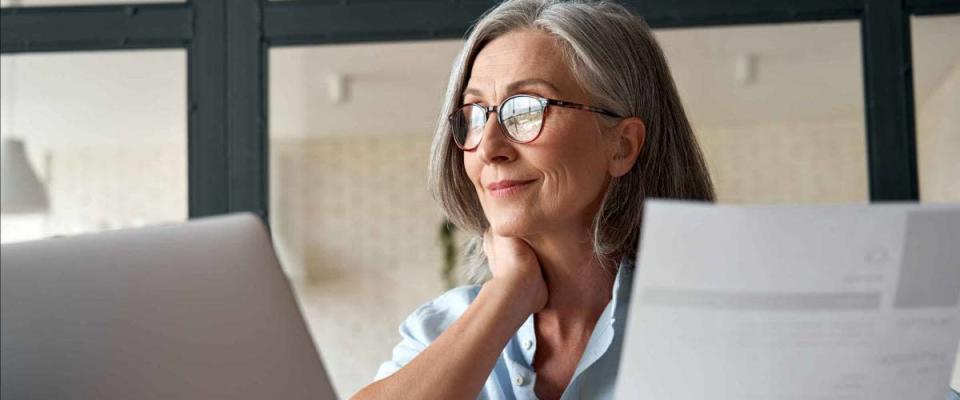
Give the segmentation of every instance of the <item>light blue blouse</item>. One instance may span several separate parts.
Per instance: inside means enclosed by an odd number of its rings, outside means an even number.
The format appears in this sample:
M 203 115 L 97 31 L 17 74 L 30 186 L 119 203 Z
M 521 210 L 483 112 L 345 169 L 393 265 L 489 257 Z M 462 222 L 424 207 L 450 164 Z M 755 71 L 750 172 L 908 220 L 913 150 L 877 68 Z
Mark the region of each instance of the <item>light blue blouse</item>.
M 620 264 L 614 284 L 612 297 L 599 318 L 572 378 L 560 400 L 587 399 L 608 399 L 612 398 L 618 368 L 627 309 L 631 290 L 633 266 L 630 261 Z M 430 344 L 458 318 L 462 315 L 479 293 L 480 285 L 456 288 L 419 307 L 399 327 L 402 341 L 393 349 L 392 360 L 381 364 L 375 379 L 379 380 L 390 375 L 408 363 Z M 534 327 L 534 316 L 530 315 L 504 348 L 482 390 L 477 399 L 536 399 L 534 392 L 536 373 L 532 366 L 537 345 Z
M 633 280 L 633 264 L 628 260 L 620 265 L 614 284 L 612 297 L 599 318 L 571 381 L 563 393 L 561 400 L 587 399 L 612 399 L 620 358 L 624 330 Z M 419 307 L 401 324 L 399 330 L 402 340 L 393 350 L 392 359 L 382 364 L 377 372 L 375 380 L 384 378 L 394 373 L 412 360 L 463 314 L 479 293 L 480 285 L 456 288 Z M 506 345 L 477 399 L 505 400 L 512 399 L 537 399 L 534 390 L 536 374 L 532 366 L 537 344 L 534 328 L 534 318 L 531 314 Z M 947 400 L 960 400 L 960 394 L 948 389 Z

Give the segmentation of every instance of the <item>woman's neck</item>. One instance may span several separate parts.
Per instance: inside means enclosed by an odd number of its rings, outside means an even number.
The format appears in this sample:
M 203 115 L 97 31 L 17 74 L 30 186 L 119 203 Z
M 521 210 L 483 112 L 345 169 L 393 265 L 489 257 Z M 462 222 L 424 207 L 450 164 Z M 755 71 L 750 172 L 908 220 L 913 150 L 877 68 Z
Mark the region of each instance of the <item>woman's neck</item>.
M 572 231 L 551 233 L 527 238 L 528 242 L 537 254 L 548 290 L 548 301 L 544 309 L 538 313 L 538 318 L 546 323 L 556 323 L 555 327 L 563 331 L 575 331 L 587 326 L 592 327 L 611 299 L 616 270 L 603 267 L 594 252 L 592 242 L 583 239 L 591 235 L 584 235 L 584 231 Z

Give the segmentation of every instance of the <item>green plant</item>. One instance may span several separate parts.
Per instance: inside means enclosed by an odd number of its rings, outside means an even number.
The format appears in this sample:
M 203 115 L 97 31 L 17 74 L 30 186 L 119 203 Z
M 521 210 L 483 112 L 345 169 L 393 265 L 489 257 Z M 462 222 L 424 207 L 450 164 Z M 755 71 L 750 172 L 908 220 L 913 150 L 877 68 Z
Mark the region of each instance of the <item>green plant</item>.
M 453 289 L 456 285 L 456 280 L 454 273 L 456 266 L 456 252 L 455 233 L 456 229 L 455 225 L 445 218 L 441 224 L 439 233 L 440 243 L 443 249 L 444 261 L 442 272 L 442 278 L 444 279 L 447 289 Z

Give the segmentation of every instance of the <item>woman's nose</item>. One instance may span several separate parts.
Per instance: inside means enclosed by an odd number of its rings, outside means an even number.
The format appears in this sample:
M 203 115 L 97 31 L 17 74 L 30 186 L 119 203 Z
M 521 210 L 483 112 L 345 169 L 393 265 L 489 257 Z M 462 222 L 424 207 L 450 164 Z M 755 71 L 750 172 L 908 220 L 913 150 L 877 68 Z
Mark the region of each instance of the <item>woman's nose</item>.
M 483 129 L 481 140 L 477 148 L 477 152 L 481 159 L 486 163 L 508 162 L 516 158 L 516 154 L 514 144 L 507 139 L 497 119 L 497 114 L 493 112 L 488 114 L 488 119 Z

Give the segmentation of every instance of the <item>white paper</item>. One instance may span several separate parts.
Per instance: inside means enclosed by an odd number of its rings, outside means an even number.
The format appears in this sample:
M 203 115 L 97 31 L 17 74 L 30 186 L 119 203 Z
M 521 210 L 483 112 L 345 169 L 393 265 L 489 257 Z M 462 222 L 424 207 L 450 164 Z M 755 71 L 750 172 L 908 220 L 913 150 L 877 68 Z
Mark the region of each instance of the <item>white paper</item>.
M 779 399 L 840 400 L 946 400 L 960 329 L 960 205 L 723 206 L 677 201 L 649 201 L 647 205 L 616 392 L 618 399 L 721 400 Z

